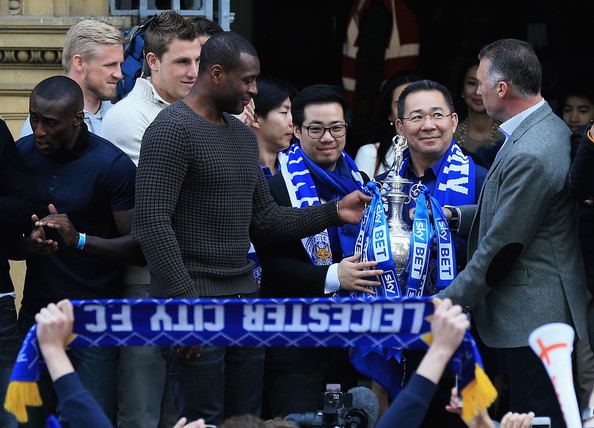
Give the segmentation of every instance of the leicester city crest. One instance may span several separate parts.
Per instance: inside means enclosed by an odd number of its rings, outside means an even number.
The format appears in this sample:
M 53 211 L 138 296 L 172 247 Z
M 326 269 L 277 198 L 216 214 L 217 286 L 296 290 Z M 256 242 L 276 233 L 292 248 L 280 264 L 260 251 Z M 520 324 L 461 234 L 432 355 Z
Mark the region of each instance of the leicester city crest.
M 312 260 L 316 265 L 328 265 L 332 264 L 332 257 L 329 240 L 327 233 L 321 233 L 309 237 L 305 239 L 305 250 Z

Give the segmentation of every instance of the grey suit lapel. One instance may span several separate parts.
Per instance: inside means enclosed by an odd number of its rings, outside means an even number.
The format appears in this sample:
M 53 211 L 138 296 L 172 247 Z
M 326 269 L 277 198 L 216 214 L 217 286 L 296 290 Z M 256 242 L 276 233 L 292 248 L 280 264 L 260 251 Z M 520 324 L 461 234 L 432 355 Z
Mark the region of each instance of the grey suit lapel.
M 552 110 L 546 101 L 543 105 L 527 117 L 514 131 L 510 138 L 516 140 L 522 136 L 526 131 L 537 123 L 541 121 L 549 115 L 553 114 Z
M 488 180 L 501 162 L 504 159 L 511 149 L 516 140 L 513 139 L 513 137 L 510 137 L 499 150 L 493 163 L 489 170 L 487 175 L 486 180 Z
M 531 114 L 523 121 L 520 124 L 515 130 L 496 155 L 494 162 L 488 172 L 486 180 L 488 180 L 502 161 L 509 153 L 514 145 L 521 137 L 525 133 L 533 126 L 553 112 L 547 102 Z
M 517 140 L 529 129 L 537 123 L 541 121 L 550 114 L 552 114 L 552 110 L 546 101 L 545 104 L 532 113 L 523 121 L 519 125 L 498 152 L 494 161 L 488 172 L 487 176 L 485 180 L 489 180 L 503 160 L 508 156 Z M 485 185 L 483 184 L 477 203 L 477 208 L 471 226 L 468 245 L 468 256 L 469 260 L 478 244 L 478 225 L 480 217 L 480 213 L 484 194 Z

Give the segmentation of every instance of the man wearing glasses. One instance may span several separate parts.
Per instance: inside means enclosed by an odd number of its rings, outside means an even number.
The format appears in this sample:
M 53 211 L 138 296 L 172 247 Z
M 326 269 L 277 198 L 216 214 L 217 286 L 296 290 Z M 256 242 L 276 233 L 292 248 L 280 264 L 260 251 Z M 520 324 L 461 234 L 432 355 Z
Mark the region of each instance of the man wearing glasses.
M 441 205 L 471 205 L 476 203 L 487 172 L 484 168 L 474 164 L 472 158 L 465 156 L 453 138 L 458 122 L 451 95 L 443 85 L 429 80 L 421 80 L 408 85 L 398 99 L 398 108 L 399 116 L 396 122 L 398 133 L 407 139 L 408 147 L 404 154 L 404 159 L 400 175 L 410 180 L 412 187 L 422 184 L 428 188 L 432 196 L 436 198 Z M 424 421 L 432 426 L 464 427 L 463 422 L 444 411 L 443 404 L 454 383 L 454 377 L 446 372 L 436 396 L 429 408 Z M 437 255 L 434 246 L 428 260 L 428 270 L 420 289 L 423 295 L 430 296 L 437 293 Z M 454 235 L 453 239 L 455 247 L 457 271 L 462 270 L 466 263 L 466 239 Z M 410 377 L 422 358 L 422 354 L 408 351 L 405 355 L 406 360 L 403 377 Z M 387 172 L 377 177 L 377 181 L 383 181 L 389 173 Z M 415 199 L 410 199 L 409 208 L 415 208 Z M 387 406 L 387 401 L 380 400 L 383 406 Z M 379 393 L 381 399 L 385 394 Z
M 428 80 L 422 80 L 410 84 L 401 94 L 398 101 L 399 116 L 396 122 L 398 133 L 406 138 L 408 145 L 400 175 L 412 181 L 412 186 L 422 184 L 428 187 L 431 194 L 443 205 L 464 204 L 475 204 L 486 176 L 487 171 L 473 162 L 472 158 L 465 156 L 460 148 L 452 138 L 458 124 L 458 117 L 454 110 L 453 100 L 447 88 L 436 82 Z M 466 241 L 455 236 L 456 257 L 458 272 L 466 264 Z M 435 263 L 430 261 L 429 272 L 423 291 L 424 296 L 436 294 L 435 281 Z M 382 182 L 388 174 L 384 173 L 376 178 Z M 412 209 L 416 206 L 413 198 L 408 206 Z
M 299 207 L 322 204 L 340 198 L 361 187 L 369 179 L 362 177 L 352 159 L 343 153 L 350 114 L 346 100 L 340 89 L 329 85 L 312 85 L 299 92 L 294 99 L 292 109 L 295 137 L 301 140 L 279 155 L 280 173 L 270 179 L 269 184 L 274 199 L 279 205 Z M 369 291 L 364 287 L 380 284 L 368 279 L 382 272 L 363 268 L 375 268 L 376 262 L 359 262 L 359 255 L 352 255 L 359 225 L 331 226 L 309 237 L 257 248 L 262 264 L 262 295 L 268 297 L 308 297 L 330 295 L 339 289 Z M 275 348 L 267 350 L 265 391 L 273 416 L 283 416 L 290 413 L 313 411 L 321 409 L 325 383 L 339 383 L 345 388 L 351 381 L 352 370 L 344 350 L 295 348 Z

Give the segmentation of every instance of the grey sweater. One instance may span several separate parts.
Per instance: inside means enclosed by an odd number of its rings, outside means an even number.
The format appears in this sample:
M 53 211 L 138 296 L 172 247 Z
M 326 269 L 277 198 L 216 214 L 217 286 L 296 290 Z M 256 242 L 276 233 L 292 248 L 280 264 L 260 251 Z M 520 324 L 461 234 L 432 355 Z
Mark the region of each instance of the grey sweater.
M 325 204 L 303 209 L 280 207 L 273 201 L 265 179 L 258 165 L 259 156 L 256 137 L 251 130 L 233 116 L 224 114 L 226 126 L 219 126 L 208 122 L 194 112 L 184 102 L 178 102 L 162 111 L 147 129 L 142 140 L 136 187 L 133 233 L 140 244 L 152 275 L 152 294 L 157 297 L 174 297 L 229 296 L 256 292 L 256 285 L 251 272 L 253 265 L 247 258 L 250 238 L 257 243 L 288 241 L 313 234 L 338 221 L 335 204 Z

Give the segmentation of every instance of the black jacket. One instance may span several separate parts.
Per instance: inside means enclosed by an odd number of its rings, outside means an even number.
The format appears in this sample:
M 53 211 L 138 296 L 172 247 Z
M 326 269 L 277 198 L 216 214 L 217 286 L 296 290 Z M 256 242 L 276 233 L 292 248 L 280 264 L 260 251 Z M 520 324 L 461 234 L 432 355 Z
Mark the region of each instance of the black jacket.
M 585 134 L 586 129 L 582 129 L 572 135 L 572 152 L 574 156 L 568 179 L 568 189 L 573 198 L 580 201 L 580 210 L 579 233 L 580 242 L 583 255 L 588 285 L 590 293 L 594 294 L 594 207 L 593 203 L 594 199 L 594 143 L 590 141 Z
M 9 273 L 9 267 L 6 256 L 11 253 L 11 244 L 22 235 L 29 232 L 31 223 L 31 216 L 34 212 L 35 199 L 32 182 L 17 154 L 14 140 L 4 121 L 0 120 L 0 293 L 13 292 L 13 287 Z
M 262 265 L 262 287 L 260 293 L 262 297 L 319 297 L 324 296 L 325 280 L 329 266 L 317 266 L 312 264 L 300 240 L 266 246 L 256 245 L 257 253 Z M 290 198 L 283 178 L 281 174 L 277 174 L 268 180 L 270 191 L 276 203 L 282 206 L 291 206 Z M 363 181 L 368 181 L 368 177 L 362 172 Z

